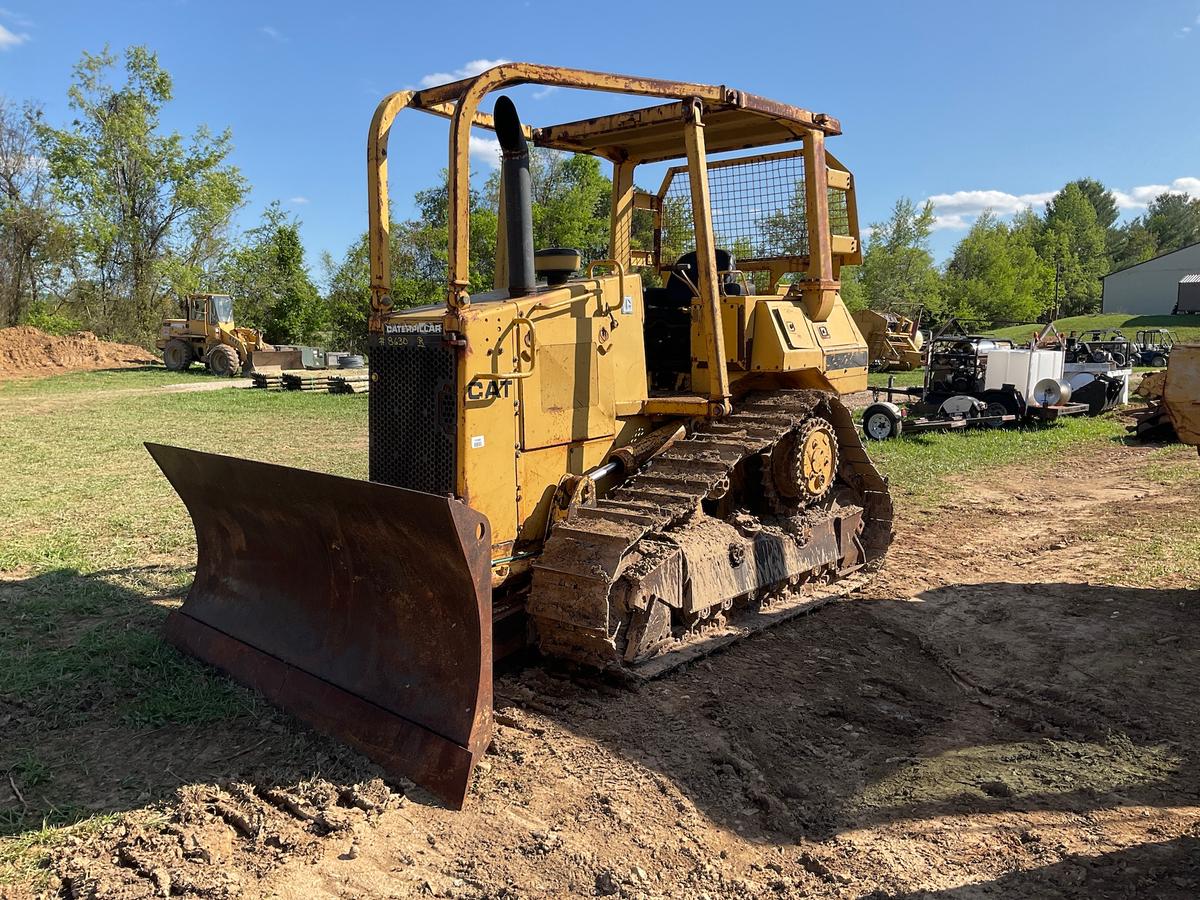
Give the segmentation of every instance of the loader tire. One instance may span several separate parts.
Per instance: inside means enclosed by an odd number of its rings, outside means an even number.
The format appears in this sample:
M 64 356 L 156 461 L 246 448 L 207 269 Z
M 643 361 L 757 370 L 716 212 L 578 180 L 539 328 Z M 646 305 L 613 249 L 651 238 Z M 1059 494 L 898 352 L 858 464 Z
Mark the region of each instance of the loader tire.
M 166 368 L 171 371 L 184 371 L 189 368 L 194 360 L 194 354 L 191 345 L 184 340 L 174 339 L 167 343 L 163 351 L 163 358 Z
M 232 377 L 237 374 L 240 364 L 237 353 L 233 348 L 223 344 L 215 347 L 209 352 L 206 362 L 208 369 L 212 374 L 222 377 Z

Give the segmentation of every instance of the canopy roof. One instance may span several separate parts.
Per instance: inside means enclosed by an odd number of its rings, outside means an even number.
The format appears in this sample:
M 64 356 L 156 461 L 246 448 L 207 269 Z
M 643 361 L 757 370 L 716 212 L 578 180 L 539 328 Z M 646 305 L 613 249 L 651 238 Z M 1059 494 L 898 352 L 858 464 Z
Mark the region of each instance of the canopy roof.
M 492 68 L 474 77 L 414 92 L 408 106 L 446 117 L 452 117 L 458 104 L 478 82 L 505 87 L 533 84 L 655 96 L 675 100 L 668 103 L 559 124 L 528 128 L 528 135 L 536 146 L 600 156 L 615 161 L 654 162 L 685 157 L 682 125 L 694 100 L 702 102 L 706 145 L 710 153 L 761 147 L 795 141 L 814 129 L 829 135 L 841 134 L 840 122 L 834 117 L 718 85 L 650 79 L 513 62 Z M 490 114 L 476 113 L 473 124 L 479 127 L 493 128 Z

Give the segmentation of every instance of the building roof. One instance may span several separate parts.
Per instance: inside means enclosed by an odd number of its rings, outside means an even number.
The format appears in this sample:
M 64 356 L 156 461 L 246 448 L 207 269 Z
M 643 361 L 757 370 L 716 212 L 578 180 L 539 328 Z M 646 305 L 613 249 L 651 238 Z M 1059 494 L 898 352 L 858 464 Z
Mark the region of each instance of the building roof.
M 1184 276 L 1180 279 L 1180 283 L 1200 283 L 1200 273 L 1191 273 Z
M 1107 278 L 1130 270 L 1165 258 L 1177 253 L 1180 253 L 1200 247 L 1200 241 L 1172 251 L 1168 252 L 1144 261 L 1127 266 L 1109 273 L 1101 278 Z

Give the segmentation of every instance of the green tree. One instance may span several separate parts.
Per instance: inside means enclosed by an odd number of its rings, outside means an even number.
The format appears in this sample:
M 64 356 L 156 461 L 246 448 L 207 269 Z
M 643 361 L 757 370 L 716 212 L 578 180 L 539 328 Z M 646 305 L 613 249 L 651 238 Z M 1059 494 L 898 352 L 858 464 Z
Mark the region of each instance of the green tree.
M 1158 244 L 1154 233 L 1147 228 L 1144 218 L 1138 217 L 1115 230 L 1111 244 L 1112 262 L 1112 270 L 1114 271 L 1128 267 L 1152 258 L 1158 254 Z
M 1091 205 L 1096 215 L 1096 219 L 1101 228 L 1107 231 L 1113 227 L 1118 217 L 1118 210 L 1115 195 L 1098 180 L 1090 178 L 1081 178 L 1069 183 L 1078 187 L 1081 192 Z
M 49 288 L 65 265 L 71 243 L 52 198 L 49 172 L 39 154 L 36 129 L 40 113 L 30 104 L 18 108 L 0 95 L 0 327 L 18 324 L 34 309 L 40 316 L 48 313 L 46 307 L 51 298 Z
M 236 318 L 239 322 L 262 329 L 268 341 L 274 343 L 311 343 L 328 324 L 328 310 L 306 270 L 298 220 L 284 212 L 276 201 L 264 210 L 261 224 L 247 232 L 240 243 L 227 256 L 214 274 L 212 289 L 232 294 L 237 302 Z
M 1101 277 L 1109 271 L 1110 264 L 1106 251 L 1106 234 L 1097 219 L 1095 208 L 1078 184 L 1072 183 L 1065 186 L 1047 205 L 1044 228 L 1039 241 L 1039 254 L 1046 263 L 1060 271 L 1061 293 L 1058 316 L 1087 314 L 1098 311 L 1102 294 Z
M 849 311 L 856 311 L 867 308 L 861 277 L 861 266 L 846 266 L 840 270 L 840 294 Z
M 1167 253 L 1200 242 L 1200 198 L 1193 199 L 1185 194 L 1162 193 L 1149 205 L 1144 220 L 1146 229 L 1154 236 L 1157 254 Z
M 531 174 L 535 247 L 566 247 L 580 250 L 586 260 L 608 256 L 611 180 L 602 173 L 599 159 L 590 155 L 565 153 L 535 148 L 531 158 Z
M 531 152 L 531 192 L 535 247 L 563 247 L 579 248 L 586 260 L 607 256 L 611 182 L 601 171 L 598 159 L 535 148 Z M 438 184 L 417 192 L 413 200 L 418 213 L 413 219 L 391 223 L 392 297 L 397 308 L 441 302 L 445 295 L 448 265 L 448 177 L 444 170 Z M 324 266 L 328 283 L 327 302 L 336 342 L 362 349 L 365 345 L 370 293 L 369 252 L 365 233 L 338 261 L 326 255 Z M 470 230 L 469 264 L 471 291 L 476 293 L 493 289 L 498 221 L 499 173 L 493 172 L 481 189 L 472 189 L 469 200 Z
M 1007 321 L 1033 321 L 1043 310 L 1047 301 L 1046 282 L 1053 274 L 1038 256 L 1032 242 L 1029 221 L 1015 223 L 1011 228 L 988 211 L 977 218 L 967 235 L 959 242 L 946 268 L 943 286 L 943 295 L 949 312 L 966 319 L 978 319 L 990 322 Z
M 918 208 L 907 196 L 896 201 L 889 219 L 872 225 L 859 275 L 862 287 L 862 299 L 869 308 L 907 312 L 923 307 L 935 314 L 941 310 L 940 279 L 929 248 L 929 240 L 935 218 L 932 204 L 927 202 Z
M 187 139 L 177 132 L 162 133 L 159 115 L 172 96 L 172 81 L 155 54 L 143 46 L 133 46 L 124 52 L 124 84 L 115 87 L 108 80 L 117 60 L 106 50 L 96 55 L 84 52 L 67 95 L 76 117 L 68 128 L 56 129 L 42 122 L 38 129 L 58 195 L 68 211 L 81 261 L 80 280 L 81 302 L 90 312 L 93 325 L 106 334 L 148 340 L 168 306 L 170 294 L 196 288 L 202 272 L 222 251 L 232 213 L 241 205 L 248 187 L 237 168 L 227 163 L 232 141 L 228 130 L 215 137 L 202 125 Z

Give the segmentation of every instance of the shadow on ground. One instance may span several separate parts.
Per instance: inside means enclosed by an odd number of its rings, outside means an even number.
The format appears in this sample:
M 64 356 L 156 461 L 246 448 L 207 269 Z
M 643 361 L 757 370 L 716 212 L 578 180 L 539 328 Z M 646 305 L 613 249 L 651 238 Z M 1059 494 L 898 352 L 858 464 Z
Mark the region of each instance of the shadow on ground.
M 1200 838 L 1185 836 L 1170 841 L 1143 844 L 1117 852 L 1095 855 L 1072 854 L 1050 865 L 1008 873 L 996 879 L 944 890 L 897 893 L 878 891 L 867 895 L 863 900 L 976 900 L 980 898 L 1039 898 L 1058 897 L 1101 898 L 1154 898 L 1158 900 L 1194 900 L 1200 887 Z
M 673 783 L 705 818 L 752 841 L 781 844 L 829 840 L 846 831 L 938 816 L 1063 811 L 1081 814 L 1122 806 L 1169 807 L 1200 803 L 1200 779 L 1193 754 L 1200 734 L 1200 700 L 1194 688 L 1194 660 L 1200 648 L 1200 621 L 1195 592 L 1142 590 L 1070 583 L 987 583 L 943 586 L 909 601 L 881 599 L 839 603 L 751 639 L 634 692 L 579 682 L 536 667 L 502 677 L 497 684 L 498 706 L 522 706 L 549 721 L 540 749 L 527 744 L 508 759 L 505 740 L 497 739 L 510 797 L 554 783 L 569 762 L 552 748 L 555 730 L 582 737 L 597 756 L 614 754 Z M 170 800 L 180 785 L 201 782 L 290 785 L 318 774 L 343 785 L 380 774 L 374 765 L 160 642 L 157 629 L 187 582 L 187 570 L 120 570 L 86 577 L 66 570 L 0 584 L 0 721 L 4 730 L 0 769 L 13 777 L 11 797 L 0 787 L 0 823 L 7 832 Z M 1149 845 L 1114 855 L 1113 872 L 1133 879 L 1191 877 L 1183 863 L 1196 842 L 1182 839 L 1161 853 Z M 1086 885 L 1095 865 L 1068 857 L 1036 874 L 1014 874 L 994 883 L 1000 894 L 1036 896 L 1039 884 Z M 576 787 L 581 803 L 654 802 L 632 797 L 620 774 L 608 773 L 603 794 Z
M 374 766 L 342 745 L 314 733 L 219 673 L 177 652 L 159 638 L 167 610 L 178 604 L 191 574 L 182 567 L 136 567 L 83 575 L 71 570 L 57 570 L 20 580 L 0 580 L 0 825 L 0 834 L 13 834 L 42 825 L 70 823 L 95 814 L 121 811 L 173 798 L 178 786 L 196 782 L 258 781 L 289 784 L 319 773 L 352 781 L 378 774 Z
M 862 600 L 838 604 L 754 638 L 629 696 L 579 698 L 579 686 L 534 669 L 500 682 L 501 701 L 528 705 L 552 717 L 562 728 L 594 739 L 672 780 L 708 818 L 753 840 L 826 840 L 845 830 L 940 815 L 1054 810 L 1084 812 L 1124 805 L 1177 806 L 1197 802 L 1200 790 L 1194 754 L 1200 727 L 1200 702 L 1193 688 L 1193 661 L 1200 648 L 1200 620 L 1195 593 L 1073 584 L 987 583 L 949 586 L 925 592 L 912 602 Z

